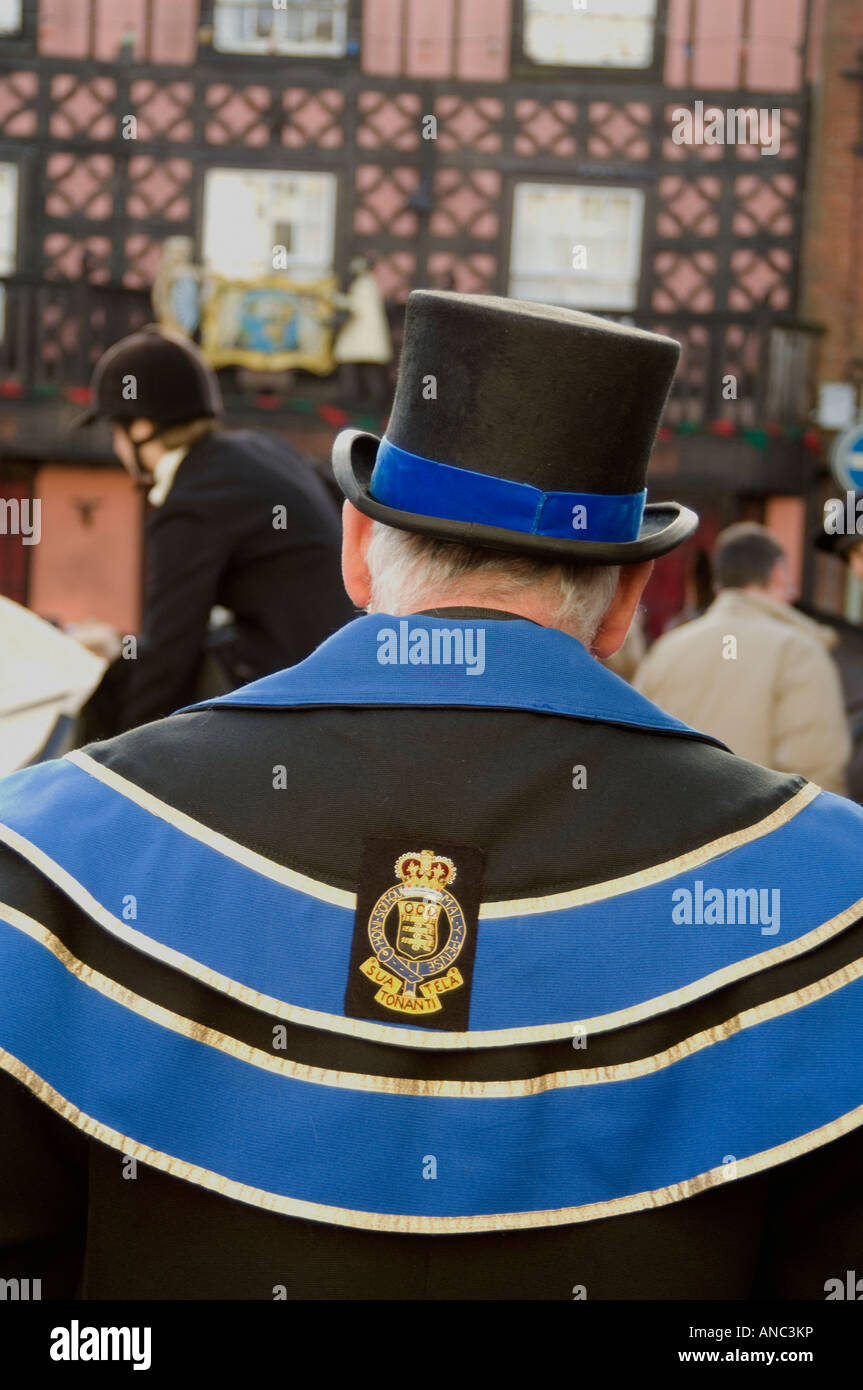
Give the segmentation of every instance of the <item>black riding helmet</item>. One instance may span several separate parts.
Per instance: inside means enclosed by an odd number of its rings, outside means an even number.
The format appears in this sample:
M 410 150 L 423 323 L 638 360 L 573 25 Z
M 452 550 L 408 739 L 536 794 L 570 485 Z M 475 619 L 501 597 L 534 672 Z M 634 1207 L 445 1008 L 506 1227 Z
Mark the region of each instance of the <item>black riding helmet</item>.
M 140 418 L 151 420 L 163 429 L 195 419 L 220 416 L 224 409 L 217 377 L 197 347 L 190 341 L 163 331 L 157 324 L 149 326 L 120 340 L 105 352 L 96 365 L 91 382 L 92 403 L 74 423 L 75 428 L 87 425 L 100 418 L 122 424 Z
M 148 475 L 142 464 L 139 452 L 140 446 L 158 438 L 168 428 L 193 420 L 218 417 L 223 413 L 223 402 L 217 378 L 196 346 L 186 339 L 167 333 L 154 323 L 120 340 L 105 352 L 96 365 L 91 382 L 92 401 L 88 409 L 73 422 L 73 428 L 80 428 L 101 418 L 125 428 L 136 418 L 153 421 L 154 430 L 143 440 L 132 440 L 138 472 L 137 483 L 147 482 Z

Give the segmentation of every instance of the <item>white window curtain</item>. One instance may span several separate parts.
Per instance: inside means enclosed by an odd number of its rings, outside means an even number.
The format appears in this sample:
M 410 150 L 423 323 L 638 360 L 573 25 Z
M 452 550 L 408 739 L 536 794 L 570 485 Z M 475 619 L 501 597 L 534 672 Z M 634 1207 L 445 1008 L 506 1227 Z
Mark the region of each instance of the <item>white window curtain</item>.
M 22 27 L 22 0 L 0 0 L 0 35 L 5 35 L 18 33 Z
M 203 255 L 207 267 L 229 278 L 254 278 L 274 272 L 274 248 L 284 246 L 284 256 L 279 252 L 279 269 L 298 280 L 309 281 L 329 271 L 333 262 L 336 176 L 328 173 L 233 169 L 210 169 L 205 178 Z
M 526 56 L 537 63 L 579 67 L 643 68 L 652 63 L 657 0 L 584 0 L 583 6 L 576 0 L 524 0 L 524 48 Z
M 637 302 L 644 214 L 644 193 L 639 189 L 529 183 L 519 183 L 515 190 L 509 292 L 512 296 L 589 309 L 621 310 L 634 308 Z
M 17 255 L 18 174 L 17 165 L 3 162 L 0 166 L 0 275 L 9 275 L 15 271 Z
M 339 56 L 346 52 L 347 0 L 313 0 L 312 4 L 301 0 L 285 0 L 284 6 L 275 7 L 272 0 L 216 0 L 214 12 L 214 47 L 219 51 L 236 52 Z
M 17 261 L 18 182 L 18 167 L 14 164 L 0 163 L 0 276 L 11 275 L 15 272 Z M 0 283 L 0 343 L 5 339 L 6 323 L 6 286 Z

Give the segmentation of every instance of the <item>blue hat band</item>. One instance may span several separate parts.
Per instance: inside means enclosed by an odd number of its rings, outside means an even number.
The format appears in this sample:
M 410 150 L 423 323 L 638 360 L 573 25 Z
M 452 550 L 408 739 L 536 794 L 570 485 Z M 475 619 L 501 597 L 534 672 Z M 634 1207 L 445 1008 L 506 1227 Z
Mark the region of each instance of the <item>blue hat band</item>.
M 639 535 L 647 495 L 645 490 L 630 494 L 607 494 L 542 491 L 532 485 L 462 469 L 419 456 L 397 447 L 383 436 L 368 489 L 373 499 L 394 509 L 468 524 L 472 523 L 552 538 L 612 543 L 634 541 Z

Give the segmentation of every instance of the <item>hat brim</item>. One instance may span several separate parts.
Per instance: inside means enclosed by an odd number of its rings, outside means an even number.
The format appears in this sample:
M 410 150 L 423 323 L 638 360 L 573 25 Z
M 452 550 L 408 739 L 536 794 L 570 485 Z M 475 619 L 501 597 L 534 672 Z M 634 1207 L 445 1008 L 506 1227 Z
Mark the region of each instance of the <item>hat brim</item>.
M 76 416 L 70 421 L 70 429 L 79 429 L 91 425 L 101 418 L 98 410 L 91 406 L 85 411 Z
M 628 542 L 600 542 L 550 537 L 472 522 L 462 522 L 395 509 L 371 497 L 370 483 L 380 441 L 379 436 L 360 430 L 343 430 L 334 441 L 332 460 L 335 477 L 345 497 L 362 513 L 394 528 L 474 546 L 565 561 L 604 565 L 626 564 L 656 558 L 673 550 L 693 534 L 699 523 L 697 513 L 677 502 L 647 503 L 638 537 Z

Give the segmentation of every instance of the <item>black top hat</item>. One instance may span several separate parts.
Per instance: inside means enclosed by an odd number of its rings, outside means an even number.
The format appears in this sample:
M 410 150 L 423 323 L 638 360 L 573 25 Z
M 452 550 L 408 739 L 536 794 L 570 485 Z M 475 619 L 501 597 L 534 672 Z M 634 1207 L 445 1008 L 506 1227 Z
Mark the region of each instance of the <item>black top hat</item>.
M 120 340 L 105 352 L 96 365 L 91 383 L 92 405 L 73 422 L 74 428 L 87 425 L 100 418 L 118 422 L 128 422 L 140 418 L 151 420 L 164 428 L 194 420 L 222 415 L 223 406 L 218 380 L 201 353 L 193 343 L 165 332 L 156 325 L 149 326 Z
M 409 295 L 398 384 L 385 438 L 350 429 L 339 433 L 333 448 L 333 468 L 344 494 L 361 512 L 396 528 L 478 546 L 594 565 L 628 563 L 665 554 L 695 532 L 697 514 L 675 502 L 646 504 L 645 481 L 650 454 L 681 349 L 676 341 L 569 309 L 497 297 L 419 290 Z

